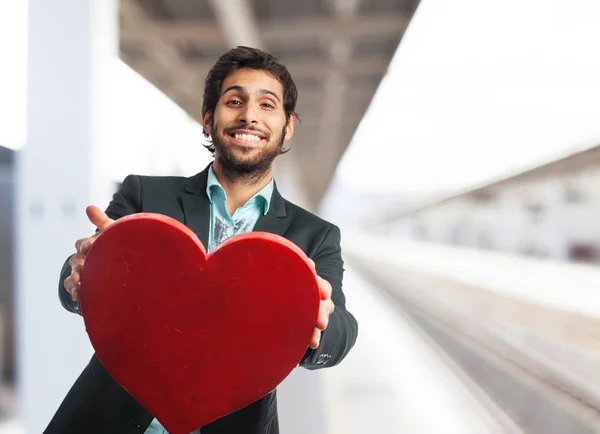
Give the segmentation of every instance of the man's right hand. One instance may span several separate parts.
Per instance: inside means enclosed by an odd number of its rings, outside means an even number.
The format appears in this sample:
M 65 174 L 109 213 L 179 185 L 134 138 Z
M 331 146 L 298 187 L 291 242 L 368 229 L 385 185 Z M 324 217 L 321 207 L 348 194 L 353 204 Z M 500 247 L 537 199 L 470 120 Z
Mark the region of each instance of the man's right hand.
M 115 221 L 111 219 L 105 213 L 95 206 L 87 206 L 86 213 L 90 221 L 99 231 L 90 237 L 81 239 L 76 242 L 76 253 L 68 260 L 72 271 L 70 276 L 64 280 L 64 288 L 71 296 L 73 300 L 79 300 L 79 293 L 81 274 L 89 248 L 93 243 L 99 234 Z

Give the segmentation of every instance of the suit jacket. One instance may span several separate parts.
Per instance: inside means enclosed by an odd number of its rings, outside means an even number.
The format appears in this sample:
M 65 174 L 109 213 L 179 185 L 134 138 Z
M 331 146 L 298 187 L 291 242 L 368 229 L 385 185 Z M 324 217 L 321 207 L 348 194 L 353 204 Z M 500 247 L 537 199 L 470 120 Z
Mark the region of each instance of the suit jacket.
M 341 255 L 339 228 L 282 198 L 275 186 L 268 212 L 259 218 L 254 230 L 268 232 L 283 236 L 297 245 L 315 262 L 317 274 L 331 283 L 335 309 L 329 319 L 328 326 L 322 335 L 319 347 L 315 350 L 308 349 L 299 365 L 310 370 L 338 365 L 351 349 L 357 337 L 357 322 L 345 307 L 345 297 L 342 291 L 343 261 Z M 124 434 L 143 433 L 154 417 L 113 380 L 94 355 L 65 398 L 45 431 L 46 434 Z M 131 175 L 126 178 L 105 212 L 113 219 L 140 212 L 149 212 L 167 215 L 185 224 L 195 232 L 203 243 L 207 247 L 210 221 L 210 202 L 206 193 L 208 168 L 191 178 L 175 177 L 154 177 Z M 277 415 L 276 390 L 248 406 L 201 428 L 201 434 L 275 434 L 279 432 Z M 79 313 L 78 307 L 63 287 L 63 280 L 71 274 L 68 259 L 62 269 L 59 285 L 59 298 L 64 308 L 74 313 Z

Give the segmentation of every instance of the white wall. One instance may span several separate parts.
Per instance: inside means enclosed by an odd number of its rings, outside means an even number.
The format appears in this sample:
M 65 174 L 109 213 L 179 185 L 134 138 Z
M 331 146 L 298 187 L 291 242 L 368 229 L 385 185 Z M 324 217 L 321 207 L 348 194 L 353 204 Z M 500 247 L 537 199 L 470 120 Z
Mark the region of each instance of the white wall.
M 107 66 L 117 53 L 117 0 L 29 0 L 28 49 L 27 143 L 18 153 L 16 168 L 16 288 L 18 391 L 19 415 L 28 433 L 41 433 L 92 354 L 81 317 L 65 313 L 57 298 L 60 269 L 66 257 L 74 251 L 74 244 L 77 239 L 92 233 L 93 229 L 85 216 L 85 206 L 91 203 L 106 203 L 115 188 L 108 173 L 112 156 L 105 140 L 107 113 L 101 108 L 109 106 L 107 90 Z

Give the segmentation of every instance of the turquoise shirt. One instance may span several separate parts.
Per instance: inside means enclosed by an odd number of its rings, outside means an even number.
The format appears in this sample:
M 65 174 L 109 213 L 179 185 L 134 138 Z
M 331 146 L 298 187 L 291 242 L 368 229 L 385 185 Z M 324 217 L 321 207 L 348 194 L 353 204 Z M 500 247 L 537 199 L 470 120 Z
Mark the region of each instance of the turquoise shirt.
M 230 238 L 236 235 L 252 231 L 254 228 L 260 216 L 265 214 L 269 211 L 270 202 L 274 186 L 273 179 L 242 206 L 236 210 L 232 217 L 228 212 L 226 206 L 227 197 L 225 191 L 217 180 L 211 164 L 209 169 L 206 192 L 211 204 L 210 209 L 209 244 L 207 248 L 209 253 Z M 167 432 L 157 419 L 154 419 L 144 434 L 168 434 Z
M 226 206 L 227 199 L 225 191 L 217 180 L 211 164 L 209 171 L 207 181 L 207 194 L 211 203 L 209 238 L 208 252 L 212 251 L 225 241 L 236 235 L 251 232 L 259 219 L 260 215 L 264 215 L 268 212 L 273 191 L 274 186 L 273 179 L 244 204 L 234 212 L 233 216 L 229 215 Z

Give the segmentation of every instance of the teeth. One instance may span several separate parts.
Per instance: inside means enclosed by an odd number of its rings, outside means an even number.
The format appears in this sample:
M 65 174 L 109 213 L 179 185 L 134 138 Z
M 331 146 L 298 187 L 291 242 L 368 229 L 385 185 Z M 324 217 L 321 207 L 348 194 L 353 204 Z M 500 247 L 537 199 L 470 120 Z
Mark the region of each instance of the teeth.
M 238 139 L 248 141 L 259 141 L 262 139 L 259 137 L 254 135 L 248 134 L 235 134 L 235 138 Z

